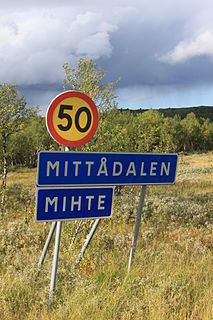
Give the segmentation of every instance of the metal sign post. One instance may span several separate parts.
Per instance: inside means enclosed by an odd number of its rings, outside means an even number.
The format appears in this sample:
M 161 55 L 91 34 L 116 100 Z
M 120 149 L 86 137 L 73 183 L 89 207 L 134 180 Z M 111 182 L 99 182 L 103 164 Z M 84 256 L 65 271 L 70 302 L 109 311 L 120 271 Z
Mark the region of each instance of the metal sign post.
M 72 194 L 73 190 L 65 190 L 63 195 L 60 189 L 56 190 L 47 190 L 40 188 L 40 191 L 37 187 L 36 210 L 36 217 L 37 221 L 45 221 L 47 215 L 53 222 L 50 230 L 38 264 L 38 273 L 43 263 L 56 227 L 55 247 L 54 250 L 48 307 L 51 308 L 52 296 L 55 289 L 55 285 L 62 226 L 63 215 L 68 219 L 73 218 L 74 206 L 77 205 L 78 209 L 82 206 L 82 217 L 87 218 L 92 213 L 88 212 L 96 206 L 96 213 L 97 217 L 111 216 L 110 203 L 112 204 L 113 188 L 105 189 L 102 194 L 98 194 L 103 190 L 95 190 L 95 194 L 91 194 L 92 190 L 89 190 L 83 205 L 81 205 L 82 195 L 79 195 L 77 202 Z M 60 94 L 52 100 L 47 111 L 46 124 L 50 134 L 57 142 L 65 146 L 65 151 L 69 151 L 69 147 L 74 147 L 83 145 L 91 139 L 95 133 L 98 125 L 98 111 L 92 99 L 83 93 L 76 91 L 67 91 Z M 71 209 L 68 215 L 66 215 L 69 205 L 66 204 L 71 197 Z M 57 211 L 58 216 L 52 214 Z M 51 194 L 53 194 L 54 198 L 50 198 Z M 61 195 L 61 199 L 59 199 L 59 193 Z M 87 190 L 82 191 L 86 194 Z M 105 199 L 106 197 L 106 208 L 105 207 Z M 86 209 L 86 201 L 88 201 Z M 55 191 L 58 193 L 54 195 Z M 62 202 L 58 205 L 61 200 Z
M 62 222 L 58 220 L 56 230 L 55 244 L 53 260 L 52 269 L 51 279 L 49 297 L 48 307 L 49 309 L 51 308 L 52 296 L 55 290 L 56 272 L 57 274 L 58 259 L 60 243 L 62 226 Z M 69 151 L 69 147 L 65 147 L 65 151 L 67 152 Z M 53 229 L 53 225 L 52 223 L 52 227 Z
M 142 210 L 144 202 L 146 191 L 146 186 L 143 186 L 141 190 L 140 196 L 139 203 L 136 220 L 134 233 L 131 247 L 129 261 L 128 268 L 128 272 L 130 271 L 133 259 L 134 259 L 134 255 L 136 248 L 137 240 L 140 226 L 141 220 Z
M 55 245 L 53 261 L 52 269 L 51 280 L 50 287 L 49 300 L 48 307 L 51 308 L 52 296 L 55 290 L 55 285 L 57 269 L 58 261 L 59 250 L 60 242 L 61 235 L 62 223 L 61 221 L 58 221 L 57 224 L 56 232 Z

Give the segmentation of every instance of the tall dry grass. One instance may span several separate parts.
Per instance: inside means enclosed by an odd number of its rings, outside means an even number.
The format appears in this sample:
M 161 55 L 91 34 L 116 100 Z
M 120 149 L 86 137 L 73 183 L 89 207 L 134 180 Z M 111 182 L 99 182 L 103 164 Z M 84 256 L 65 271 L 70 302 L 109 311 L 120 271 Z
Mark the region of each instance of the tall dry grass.
M 36 275 L 38 261 L 50 227 L 49 223 L 34 223 L 35 188 L 36 174 L 35 170 L 24 169 L 9 174 L 5 214 L 1 221 L 0 234 L 0 313 L 2 319 L 44 319 L 105 319 L 155 319 L 163 320 L 173 319 L 202 320 L 213 319 L 213 181 L 212 177 L 213 163 L 213 153 L 200 155 L 181 156 L 179 163 L 176 186 L 149 187 L 144 208 L 142 221 L 135 258 L 131 272 L 127 275 L 127 266 L 139 195 L 139 187 L 123 187 L 115 197 L 112 219 L 102 221 L 81 263 L 76 267 L 74 262 L 88 232 L 90 222 L 85 222 L 70 252 L 69 247 L 75 228 L 74 222 L 63 223 L 56 288 L 51 312 L 47 309 L 54 243 L 52 242 L 40 274 Z

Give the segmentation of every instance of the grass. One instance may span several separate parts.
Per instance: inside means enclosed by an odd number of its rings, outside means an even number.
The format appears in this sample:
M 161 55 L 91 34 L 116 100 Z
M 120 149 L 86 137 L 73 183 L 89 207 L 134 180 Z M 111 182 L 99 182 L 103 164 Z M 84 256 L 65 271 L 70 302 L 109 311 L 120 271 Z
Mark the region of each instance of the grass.
M 212 181 L 213 153 L 180 156 L 176 186 L 150 186 L 147 193 L 135 257 L 131 272 L 127 275 L 127 267 L 140 189 L 139 187 L 125 187 L 120 190 L 120 194 L 115 196 L 112 219 L 102 221 L 81 263 L 76 267 L 74 263 L 89 230 L 91 222 L 84 222 L 71 251 L 69 251 L 70 242 L 76 227 L 74 222 L 63 223 L 56 287 L 52 310 L 47 309 L 52 262 L 53 246 L 52 242 L 39 276 L 36 276 L 37 264 L 50 227 L 49 223 L 34 223 L 34 214 L 36 170 L 22 169 L 8 174 L 7 204 L 5 210 L 5 215 L 1 222 L 0 233 L 0 311 L 2 319 L 54 320 L 71 319 L 105 319 L 120 319 L 169 320 L 167 319 L 213 320 L 213 185 Z
M 14 184 L 20 184 L 24 187 L 29 188 L 35 188 L 36 182 L 37 169 L 36 168 L 32 169 L 26 168 L 20 168 L 15 171 L 9 172 L 7 181 L 7 185 L 10 186 Z

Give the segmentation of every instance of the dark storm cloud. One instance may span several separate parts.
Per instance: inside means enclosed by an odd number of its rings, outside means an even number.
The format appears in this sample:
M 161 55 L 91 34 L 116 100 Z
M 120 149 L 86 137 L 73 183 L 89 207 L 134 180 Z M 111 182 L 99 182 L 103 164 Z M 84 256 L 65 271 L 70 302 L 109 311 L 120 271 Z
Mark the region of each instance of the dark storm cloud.
M 195 55 L 185 61 L 179 61 L 176 63 L 169 63 L 169 60 L 159 58 L 176 46 L 184 36 L 184 28 L 180 27 L 183 23 L 181 18 L 179 21 L 172 22 L 165 24 L 164 28 L 158 25 L 147 25 L 143 26 L 137 21 L 132 25 L 125 26 L 122 30 L 120 29 L 110 37 L 113 49 L 111 60 L 101 59 L 100 62 L 108 71 L 109 75 L 115 78 L 121 76 L 121 81 L 120 86 L 131 86 L 164 85 L 193 84 L 213 82 L 213 55 Z
M 80 56 L 91 57 L 107 72 L 107 79 L 114 80 L 121 76 L 121 80 L 118 86 L 122 90 L 126 88 L 144 88 L 148 95 L 154 95 L 159 93 L 159 88 L 166 92 L 170 88 L 191 87 L 199 85 L 211 84 L 213 80 L 213 75 L 211 71 L 213 66 L 213 24 L 211 14 L 213 5 L 211 0 L 193 0 L 186 1 L 180 0 L 176 3 L 168 0 L 134 0 L 119 0 L 104 2 L 96 1 L 69 1 L 63 0 L 31 1 L 2 1 L 0 16 L 0 81 L 18 84 L 30 103 L 46 106 L 49 96 L 60 93 L 64 75 L 62 66 L 65 61 L 75 66 Z

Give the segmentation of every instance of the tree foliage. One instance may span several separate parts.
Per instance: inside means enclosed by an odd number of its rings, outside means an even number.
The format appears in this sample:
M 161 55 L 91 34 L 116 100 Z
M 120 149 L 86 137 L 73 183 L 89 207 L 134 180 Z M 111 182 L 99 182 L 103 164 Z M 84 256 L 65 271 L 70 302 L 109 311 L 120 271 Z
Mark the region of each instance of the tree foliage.
M 3 166 L 3 172 L 2 189 L 3 187 L 1 203 L 0 205 L 1 213 L 3 213 L 4 199 L 4 191 L 6 187 L 6 183 L 8 168 L 8 156 L 7 151 L 8 139 L 10 135 L 22 129 L 23 121 L 27 114 L 26 107 L 26 102 L 24 96 L 19 93 L 16 88 L 16 85 L 10 85 L 6 84 L 0 84 L 0 133 L 2 150 Z
M 38 153 L 41 150 L 57 150 L 59 147 L 57 143 L 52 139 L 48 132 L 46 128 L 45 119 L 41 115 L 35 114 L 26 122 L 23 130 L 12 135 L 9 140 L 8 151 L 10 162 L 11 167 L 21 165 L 29 167 L 36 167 L 37 163 Z
M 149 110 L 142 114 L 134 115 L 130 112 L 123 113 L 116 109 L 107 112 L 107 115 L 99 119 L 99 127 L 93 139 L 81 149 L 85 151 L 132 152 L 196 152 L 213 150 L 213 123 L 207 119 L 197 118 L 192 116 L 184 118 L 182 121 L 178 115 L 173 118 L 164 116 L 157 111 Z M 22 130 L 12 134 L 8 139 L 7 152 L 7 157 L 8 165 L 13 167 L 20 165 L 31 167 L 35 167 L 37 163 L 37 155 L 40 150 L 59 150 L 60 146 L 51 138 L 46 128 L 45 119 L 41 116 L 37 114 L 30 118 L 24 126 Z M 0 144 L 1 149 L 0 156 L 2 168 L 3 166 L 2 140 L 1 139 Z
M 7 149 L 8 137 L 12 134 L 18 131 L 22 128 L 23 120 L 26 115 L 26 102 L 24 96 L 19 94 L 16 88 L 16 85 L 0 84 L 0 133 L 2 146 L 3 164 L 4 162 L 3 171 L 3 178 L 2 185 L 4 189 L 6 187 L 7 169 L 7 160 L 8 156 L 7 153 Z M 2 199 L 2 205 L 3 203 L 3 197 Z
M 26 114 L 26 102 L 24 96 L 19 93 L 16 88 L 16 85 L 0 84 L 0 125 L 1 137 L 5 136 L 6 138 L 13 133 L 16 132 L 21 129 L 23 120 L 25 118 Z
M 64 64 L 64 68 L 66 77 L 64 80 L 64 89 L 70 89 L 81 90 L 92 98 L 99 110 L 99 127 L 92 140 L 80 149 L 87 151 L 141 152 L 187 152 L 206 151 L 213 150 L 213 123 L 208 119 L 197 117 L 193 112 L 189 113 L 183 118 L 179 115 L 171 116 L 167 116 L 156 110 L 148 110 L 142 113 L 135 113 L 128 111 L 122 112 L 116 108 L 116 96 L 113 91 L 117 81 L 104 85 L 103 80 L 106 74 L 91 60 L 80 59 L 77 67 L 71 70 L 67 63 Z M 45 120 L 39 113 L 38 109 L 27 109 L 24 96 L 19 94 L 15 85 L 10 86 L 5 84 L 0 86 L 0 164 L 4 174 L 7 174 L 7 165 L 13 167 L 18 165 L 22 165 L 30 167 L 35 167 L 37 163 L 37 155 L 40 150 L 58 150 L 61 148 L 50 136 L 46 128 Z
M 78 62 L 77 67 L 71 69 L 68 64 L 69 63 L 64 63 L 63 67 L 65 72 L 66 77 L 63 82 L 63 90 L 77 90 L 82 92 L 86 94 L 91 97 L 98 109 L 99 113 L 113 109 L 117 106 L 116 98 L 117 98 L 113 90 L 116 85 L 120 79 L 113 82 L 109 82 L 105 85 L 103 80 L 107 73 L 99 67 L 98 69 L 97 64 L 91 59 L 87 60 L 83 58 L 80 58 Z

